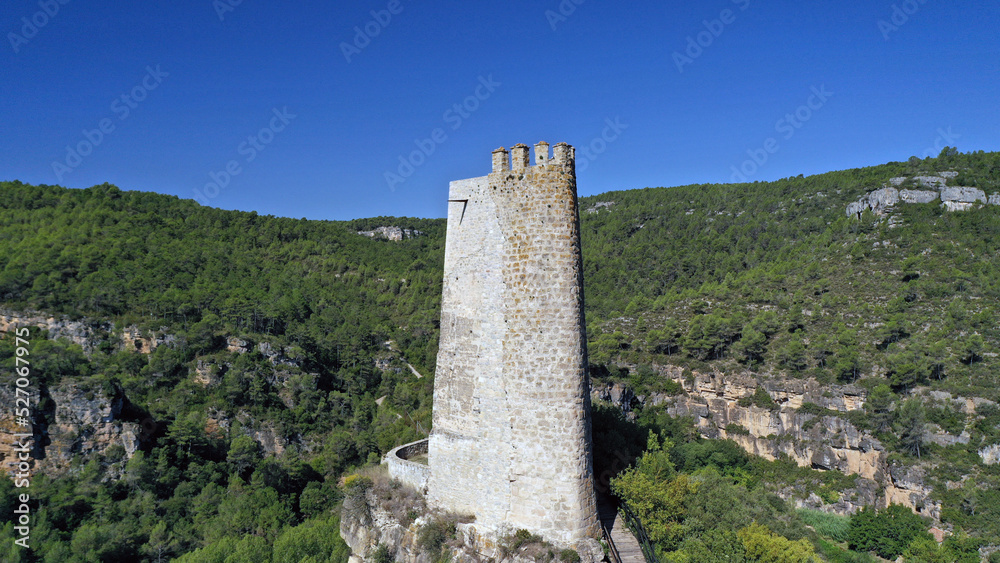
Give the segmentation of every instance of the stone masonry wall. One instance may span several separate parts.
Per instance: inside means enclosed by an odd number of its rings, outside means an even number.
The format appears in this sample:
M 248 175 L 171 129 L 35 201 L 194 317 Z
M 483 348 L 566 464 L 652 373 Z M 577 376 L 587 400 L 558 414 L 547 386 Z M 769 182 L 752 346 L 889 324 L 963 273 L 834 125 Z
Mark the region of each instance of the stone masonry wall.
M 513 169 L 509 169 L 506 150 L 495 151 L 493 172 L 485 177 L 451 182 L 439 353 L 434 396 L 434 427 L 429 444 L 430 478 L 427 491 L 431 505 L 476 516 L 477 526 L 504 534 L 524 527 L 558 546 L 579 547 L 599 534 L 592 476 L 589 388 L 583 310 L 582 270 L 573 150 L 567 144 L 557 144 L 550 160 L 546 143 L 536 145 L 536 166 L 528 166 L 526 145 L 512 147 Z
M 387 467 L 390 476 L 412 487 L 422 493 L 426 490 L 430 472 L 429 466 L 409 459 L 422 454 L 426 454 L 428 449 L 428 439 L 424 439 L 397 447 L 384 455 L 383 462 Z

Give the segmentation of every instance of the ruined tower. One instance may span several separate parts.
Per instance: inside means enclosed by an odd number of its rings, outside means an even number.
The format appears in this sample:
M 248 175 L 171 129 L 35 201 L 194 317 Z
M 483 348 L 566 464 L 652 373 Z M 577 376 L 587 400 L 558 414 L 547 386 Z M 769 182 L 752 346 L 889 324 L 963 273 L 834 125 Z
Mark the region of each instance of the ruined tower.
M 501 534 L 524 528 L 561 547 L 578 547 L 599 535 L 593 478 L 579 219 L 577 206 L 574 149 L 563 142 L 554 146 L 551 159 L 547 142 L 535 145 L 536 165 L 529 165 L 529 148 L 521 144 L 493 151 L 492 174 L 450 183 L 440 338 L 434 391 L 433 428 L 429 441 L 428 499 L 433 507 L 476 516 L 476 525 L 486 533 Z

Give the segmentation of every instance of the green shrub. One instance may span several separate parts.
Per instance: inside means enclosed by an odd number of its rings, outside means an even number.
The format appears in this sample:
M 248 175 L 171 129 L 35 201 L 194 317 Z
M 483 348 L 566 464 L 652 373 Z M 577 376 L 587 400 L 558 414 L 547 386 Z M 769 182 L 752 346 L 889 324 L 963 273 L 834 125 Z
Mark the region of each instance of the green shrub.
M 878 513 L 870 507 L 866 507 L 851 517 L 848 530 L 848 542 L 851 549 L 875 553 L 884 558 L 892 560 L 904 553 L 911 542 L 918 538 L 930 537 L 925 521 L 905 506 L 893 504 Z
M 828 513 L 822 511 L 810 509 L 799 509 L 795 511 L 806 524 L 810 526 L 821 536 L 829 538 L 837 542 L 843 542 L 847 541 L 850 521 L 849 517 Z
M 662 389 L 662 392 L 670 396 L 675 396 L 680 395 L 684 393 L 684 389 L 682 385 L 678 382 L 671 379 L 668 379 L 663 381 L 661 385 Z
M 580 555 L 575 550 L 571 549 L 564 549 L 559 553 L 559 558 L 562 563 L 580 563 L 581 559 Z
M 869 554 L 864 552 L 858 552 L 846 550 L 835 544 L 821 538 L 817 543 L 820 552 L 826 559 L 830 563 L 876 563 L 875 559 Z
M 442 546 L 449 540 L 455 538 L 456 524 L 455 520 L 447 518 L 437 518 L 430 521 L 422 527 L 418 535 L 418 545 L 435 559 L 440 558 Z
M 370 559 L 374 563 L 392 563 L 394 560 L 394 556 L 389 549 L 384 543 L 380 543 Z
M 824 502 L 828 504 L 832 504 L 840 500 L 840 493 L 833 489 L 828 487 L 823 487 L 816 493 Z
M 740 424 L 730 423 L 725 426 L 726 434 L 735 435 L 749 435 L 750 431 Z
M 836 414 L 835 412 L 811 402 L 803 402 L 801 406 L 797 410 L 798 413 L 803 414 L 811 414 L 819 416 L 830 416 Z
M 507 555 L 513 554 L 526 545 L 533 543 L 540 543 L 544 540 L 540 536 L 533 534 L 525 529 L 518 529 L 512 534 L 502 537 L 500 541 L 501 552 Z
M 748 396 L 741 398 L 738 402 L 739 406 L 746 408 L 746 407 L 755 406 L 759 408 L 774 410 L 778 409 L 778 405 L 762 387 L 758 386 L 753 395 Z

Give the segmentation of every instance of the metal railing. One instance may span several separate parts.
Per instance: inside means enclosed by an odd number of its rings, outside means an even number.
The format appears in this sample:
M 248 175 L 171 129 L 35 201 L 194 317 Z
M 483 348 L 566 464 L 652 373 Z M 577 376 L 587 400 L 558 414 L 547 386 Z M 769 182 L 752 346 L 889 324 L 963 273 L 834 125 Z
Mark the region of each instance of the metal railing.
M 647 534 L 639 520 L 628 506 L 624 499 L 620 499 L 619 507 L 625 519 L 626 524 L 638 541 L 643 554 L 648 563 L 659 563 L 653 546 Z
M 601 528 L 604 540 L 605 540 L 608 546 L 608 552 L 611 559 L 611 563 L 623 563 L 621 559 L 620 554 L 611 534 L 611 530 L 605 527 L 604 523 L 601 521 Z

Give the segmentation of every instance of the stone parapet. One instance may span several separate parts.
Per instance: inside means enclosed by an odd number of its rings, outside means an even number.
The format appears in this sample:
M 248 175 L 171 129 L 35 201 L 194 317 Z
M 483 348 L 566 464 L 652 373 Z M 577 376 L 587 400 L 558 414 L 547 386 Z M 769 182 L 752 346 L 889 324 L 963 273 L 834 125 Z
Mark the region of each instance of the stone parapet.
M 387 465 L 389 475 L 421 492 L 426 491 L 431 469 L 427 464 L 411 461 L 413 457 L 428 454 L 428 440 L 424 439 L 394 448 L 384 456 L 382 463 Z

